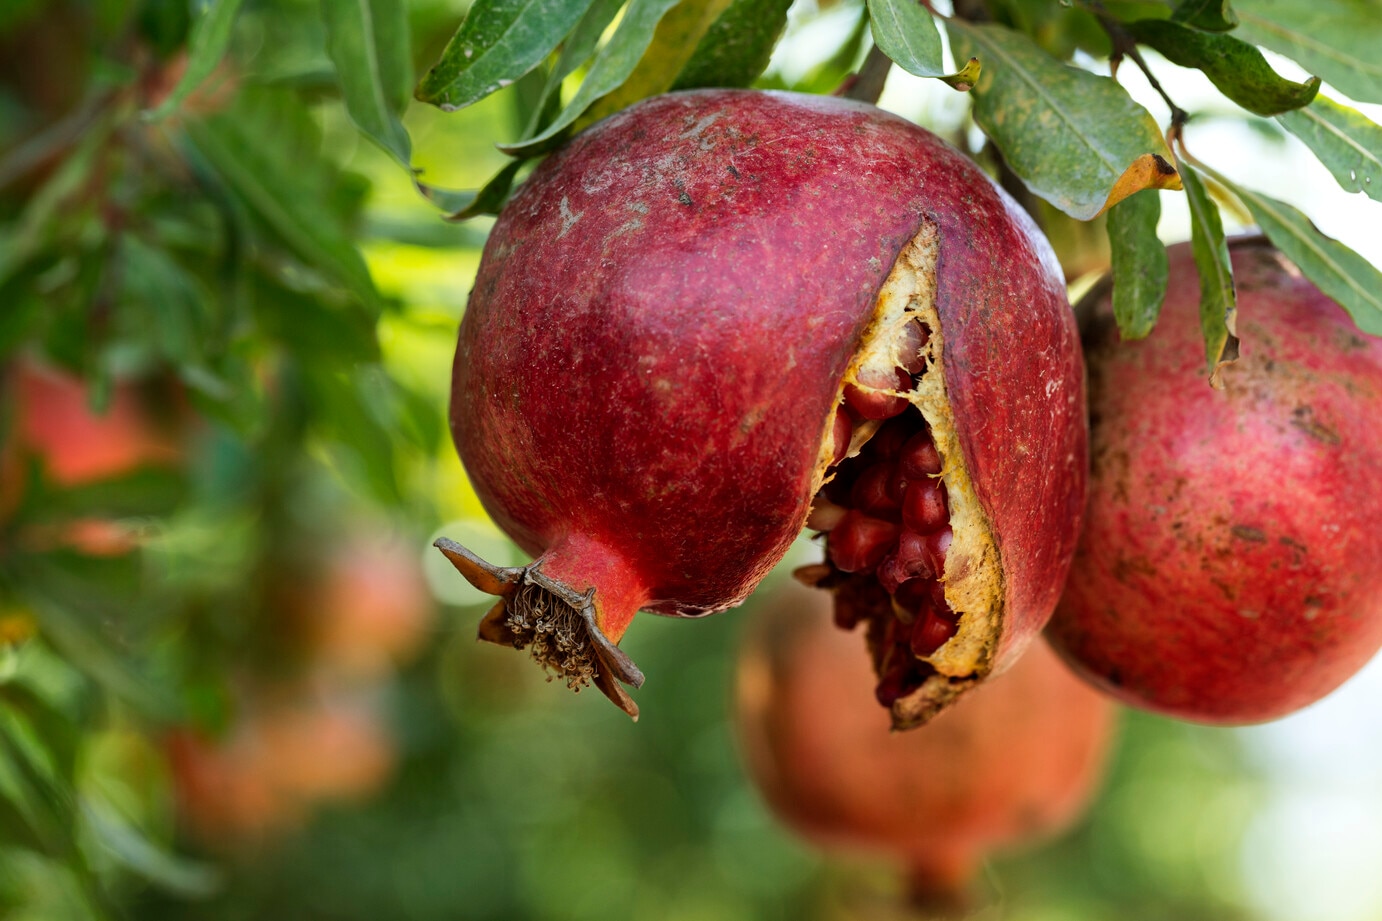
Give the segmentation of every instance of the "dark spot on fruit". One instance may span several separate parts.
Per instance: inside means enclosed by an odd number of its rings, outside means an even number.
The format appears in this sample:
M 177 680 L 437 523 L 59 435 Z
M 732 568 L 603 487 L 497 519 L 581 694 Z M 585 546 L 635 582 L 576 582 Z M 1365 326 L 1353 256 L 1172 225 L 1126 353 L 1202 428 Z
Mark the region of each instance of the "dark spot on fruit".
M 1235 587 L 1219 579 L 1211 579 L 1212 584 L 1222 592 L 1226 599 L 1230 601 L 1236 600 L 1236 592 Z
M 729 164 L 727 168 L 730 174 L 736 179 L 740 179 L 740 174 L 733 164 Z
M 1330 445 L 1339 445 L 1341 440 L 1338 434 L 1328 427 L 1314 418 L 1313 408 L 1309 406 L 1298 406 L 1292 413 L 1291 425 L 1300 430 L 1307 436 Z
M 689 206 L 693 204 L 691 197 L 684 190 L 678 194 L 678 200 L 681 204 Z
M 1113 570 L 1114 577 L 1119 581 L 1128 584 L 1134 576 L 1152 576 L 1156 575 L 1156 569 L 1145 557 L 1127 558 L 1120 557 L 1115 564 Z
M 1243 540 L 1262 543 L 1267 542 L 1267 536 L 1263 530 L 1253 527 L 1244 525 L 1237 525 L 1231 528 L 1231 533 L 1236 537 Z

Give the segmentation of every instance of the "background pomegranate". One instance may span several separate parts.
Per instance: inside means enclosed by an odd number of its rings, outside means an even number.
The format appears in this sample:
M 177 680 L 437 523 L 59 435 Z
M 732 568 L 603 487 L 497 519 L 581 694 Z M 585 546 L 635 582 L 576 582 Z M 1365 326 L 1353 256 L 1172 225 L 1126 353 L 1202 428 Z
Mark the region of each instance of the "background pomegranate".
M 745 638 L 738 670 L 736 719 L 743 754 L 751 775 L 778 816 L 822 847 L 863 849 L 892 856 L 907 869 L 917 898 L 952 902 L 961 896 L 986 855 L 997 849 L 1033 843 L 1071 825 L 1094 794 L 1113 736 L 1115 705 L 1071 675 L 1043 643 L 1035 643 L 1011 669 L 915 733 L 891 733 L 885 718 L 865 701 L 870 678 L 866 662 L 846 636 L 833 629 L 824 597 L 794 586 L 774 596 Z
M 3 386 L 12 396 L 14 409 L 8 436 L 0 447 L 0 521 L 8 520 L 24 501 L 29 464 L 36 464 L 47 484 L 59 489 L 72 489 L 110 481 L 149 468 L 174 469 L 185 460 L 188 416 L 177 391 L 165 381 L 122 379 L 113 384 L 107 405 L 99 411 L 92 406 L 90 389 L 84 380 L 37 360 L 23 359 L 13 362 L 4 375 Z M 107 517 L 66 517 L 27 523 L 20 540 L 29 548 L 71 547 L 91 556 L 113 556 L 128 552 L 138 545 L 138 533 Z
M 1093 298 L 1086 340 L 1091 392 L 1093 476 L 1086 527 L 1065 596 L 1047 634 L 1055 646 L 1081 673 L 1123 701 L 1180 718 L 1213 723 L 1244 723 L 1274 719 L 1317 700 L 1355 673 L 1382 644 L 1382 494 L 1376 489 L 1382 466 L 1382 341 L 1360 334 L 1351 319 L 1264 240 L 1234 240 L 1231 250 L 1236 283 L 1242 358 L 1225 372 L 1222 392 L 1207 386 L 1197 315 L 1197 276 L 1188 243 L 1171 248 L 1171 282 L 1160 322 L 1146 341 L 1119 342 L 1106 290 Z
M 503 597 L 481 624 L 481 638 L 522 648 L 575 687 L 591 681 L 631 715 L 638 711 L 618 681 L 638 686 L 643 676 L 615 645 L 639 608 L 678 617 L 710 614 L 742 602 L 809 519 L 829 536 L 830 560 L 806 577 L 837 590 L 845 625 L 867 620 L 883 701 L 899 726 L 916 725 L 980 679 L 1042 626 L 1055 604 L 1077 533 L 1085 467 L 1084 403 L 1077 337 L 1055 260 L 1031 222 L 972 162 L 913 124 L 866 105 L 830 98 L 719 90 L 671 94 L 642 102 L 582 134 L 545 162 L 509 203 L 489 239 L 460 333 L 452 389 L 452 433 L 480 498 L 497 523 L 538 560 L 528 567 L 497 570 L 448 540 L 437 544 L 475 586 Z
M 241 701 L 241 711 L 233 727 L 222 737 L 214 738 L 189 728 L 175 729 L 165 740 L 179 816 L 187 828 L 205 845 L 230 850 L 261 843 L 301 827 L 321 804 L 362 799 L 380 788 L 391 775 L 397 750 L 382 713 L 371 696 L 326 683 L 307 681 L 275 688 L 258 686 Z

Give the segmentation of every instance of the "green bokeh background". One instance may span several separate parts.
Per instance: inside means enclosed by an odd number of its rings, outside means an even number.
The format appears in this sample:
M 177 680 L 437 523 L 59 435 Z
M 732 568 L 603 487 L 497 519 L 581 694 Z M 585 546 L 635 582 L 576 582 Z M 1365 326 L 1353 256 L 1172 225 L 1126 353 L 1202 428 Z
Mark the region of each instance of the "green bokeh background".
M 0 542 L 0 611 L 33 624 L 34 636 L 0 645 L 0 919 L 495 919 L 685 921 L 903 918 L 895 869 L 879 856 L 820 853 L 777 824 L 741 771 L 728 713 L 736 643 L 755 607 L 698 622 L 640 617 L 623 645 L 650 677 L 637 696 L 643 718 L 633 725 L 592 690 L 572 696 L 514 653 L 473 641 L 484 606 L 427 546 L 443 532 L 504 563 L 523 560 L 486 519 L 446 438 L 445 408 L 453 342 L 488 223 L 445 224 L 399 166 L 358 134 L 335 97 L 312 2 L 248 1 L 232 47 L 231 116 L 271 146 L 295 124 L 307 131 L 282 177 L 361 253 L 381 303 L 364 308 L 342 280 L 312 261 L 194 140 L 196 119 L 148 126 L 127 90 L 173 62 L 186 35 L 188 6 L 154 0 L 9 0 L 0 13 L 0 360 L 55 363 L 88 381 L 94 406 L 128 373 L 172 375 L 187 392 L 199 424 L 183 466 L 71 490 L 26 467 L 27 500 Z M 425 569 L 437 603 L 422 650 L 363 687 L 389 735 L 395 763 L 385 784 L 348 800 L 315 802 L 298 823 L 250 844 L 198 840 L 179 819 L 162 739 L 177 726 L 226 734 L 242 715 L 237 683 L 281 681 L 303 671 L 306 655 L 271 587 L 339 549 L 334 535 L 354 529 L 393 532 Z M 1241 735 L 1129 713 L 1101 797 L 1072 832 L 1029 853 L 997 855 L 981 880 L 978 916 L 1028 921 L 1278 918 L 1258 891 L 1245 840 L 1282 783 L 1270 760 L 1248 758 Z M 425 181 L 448 188 L 478 188 L 506 162 L 493 142 L 513 138 L 527 117 L 521 85 L 452 115 L 414 104 L 405 119 Z M 92 512 L 119 519 L 143 534 L 140 550 L 114 559 L 24 545 L 27 526 Z M 859 55 L 839 57 L 842 33 L 816 58 L 780 60 L 764 85 L 828 88 Z M 418 0 L 409 6 L 418 67 L 432 60 L 465 11 L 459 3 Z M 1047 215 L 1072 277 L 1102 264 L 1096 235 Z M 968 125 L 949 102 L 918 102 L 913 114 L 962 143 Z M 858 5 L 806 9 L 795 29 L 858 17 Z M 67 116 L 92 105 L 98 114 L 54 142 Z M 1030 0 L 1048 30 L 1059 30 L 1061 7 Z M 12 437 L 13 389 L 9 390 L 0 430 Z

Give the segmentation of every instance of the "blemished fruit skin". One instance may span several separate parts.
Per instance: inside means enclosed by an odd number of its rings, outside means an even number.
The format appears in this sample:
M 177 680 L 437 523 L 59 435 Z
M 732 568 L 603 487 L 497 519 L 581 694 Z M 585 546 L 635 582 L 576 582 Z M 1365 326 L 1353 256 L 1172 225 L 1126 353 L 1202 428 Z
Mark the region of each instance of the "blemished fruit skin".
M 1086 467 L 1083 383 L 1078 339 L 1059 268 L 1035 226 L 973 163 L 922 128 L 870 106 L 834 98 L 735 90 L 673 93 L 644 101 L 588 129 L 542 163 L 505 208 L 488 241 L 460 332 L 452 385 L 451 426 L 459 453 L 486 511 L 537 563 L 524 570 L 495 571 L 447 541 L 438 545 L 481 588 L 503 594 L 538 573 L 582 611 L 599 659 L 592 679 L 625 710 L 633 706 L 608 673 L 636 686 L 643 676 L 614 648 L 637 610 L 689 618 L 741 604 L 797 536 L 826 475 L 832 429 L 844 386 L 874 325 L 878 295 L 904 248 L 928 230 L 935 258 L 916 273 L 931 283 L 944 341 L 944 384 L 963 455 L 948 462 L 967 469 L 991 532 L 986 544 L 997 602 L 977 620 L 943 695 L 947 700 L 1040 630 L 1057 600 L 1078 530 Z M 510 643 L 503 600 L 480 629 L 483 638 Z M 980 565 L 962 558 L 951 564 L 959 575 Z
M 1098 299 L 1085 332 L 1091 393 L 1092 477 L 1086 526 L 1064 597 L 1047 633 L 1052 643 L 1081 674 L 1126 703 L 1182 719 L 1213 724 L 1248 724 L 1282 717 L 1326 695 L 1358 670 L 1382 644 L 1382 341 L 1359 332 L 1348 315 L 1260 237 L 1231 243 L 1242 358 L 1223 372 L 1224 390 L 1208 386 L 1197 312 L 1198 277 L 1188 244 L 1170 247 L 1170 284 L 1161 318 L 1149 339 L 1119 342 L 1107 295 Z
M 1116 734 L 1116 704 L 1072 675 L 1044 643 L 1033 643 L 1013 666 L 915 732 L 890 732 L 887 718 L 868 700 L 872 680 L 866 659 L 847 635 L 833 628 L 828 607 L 813 593 L 789 586 L 756 613 L 740 651 L 734 723 L 747 769 L 777 816 L 822 848 L 871 852 L 891 856 L 907 870 L 914 895 L 932 902 L 959 901 L 985 858 L 994 851 L 1037 843 L 1073 825 L 1096 793 Z

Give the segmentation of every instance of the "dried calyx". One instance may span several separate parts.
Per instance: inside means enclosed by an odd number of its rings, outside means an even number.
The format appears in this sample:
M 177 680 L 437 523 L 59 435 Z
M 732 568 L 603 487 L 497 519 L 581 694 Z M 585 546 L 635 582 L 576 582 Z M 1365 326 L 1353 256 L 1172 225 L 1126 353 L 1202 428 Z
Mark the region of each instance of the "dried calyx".
M 462 545 L 442 537 L 434 544 L 474 588 L 499 598 L 479 624 L 479 638 L 497 644 L 525 650 L 553 677 L 561 677 L 572 691 L 593 684 L 636 721 L 639 708 L 618 682 L 641 688 L 645 677 L 628 656 L 607 638 L 597 622 L 594 586 L 580 594 L 543 574 L 538 562 L 525 567 L 496 567 L 480 559 Z

